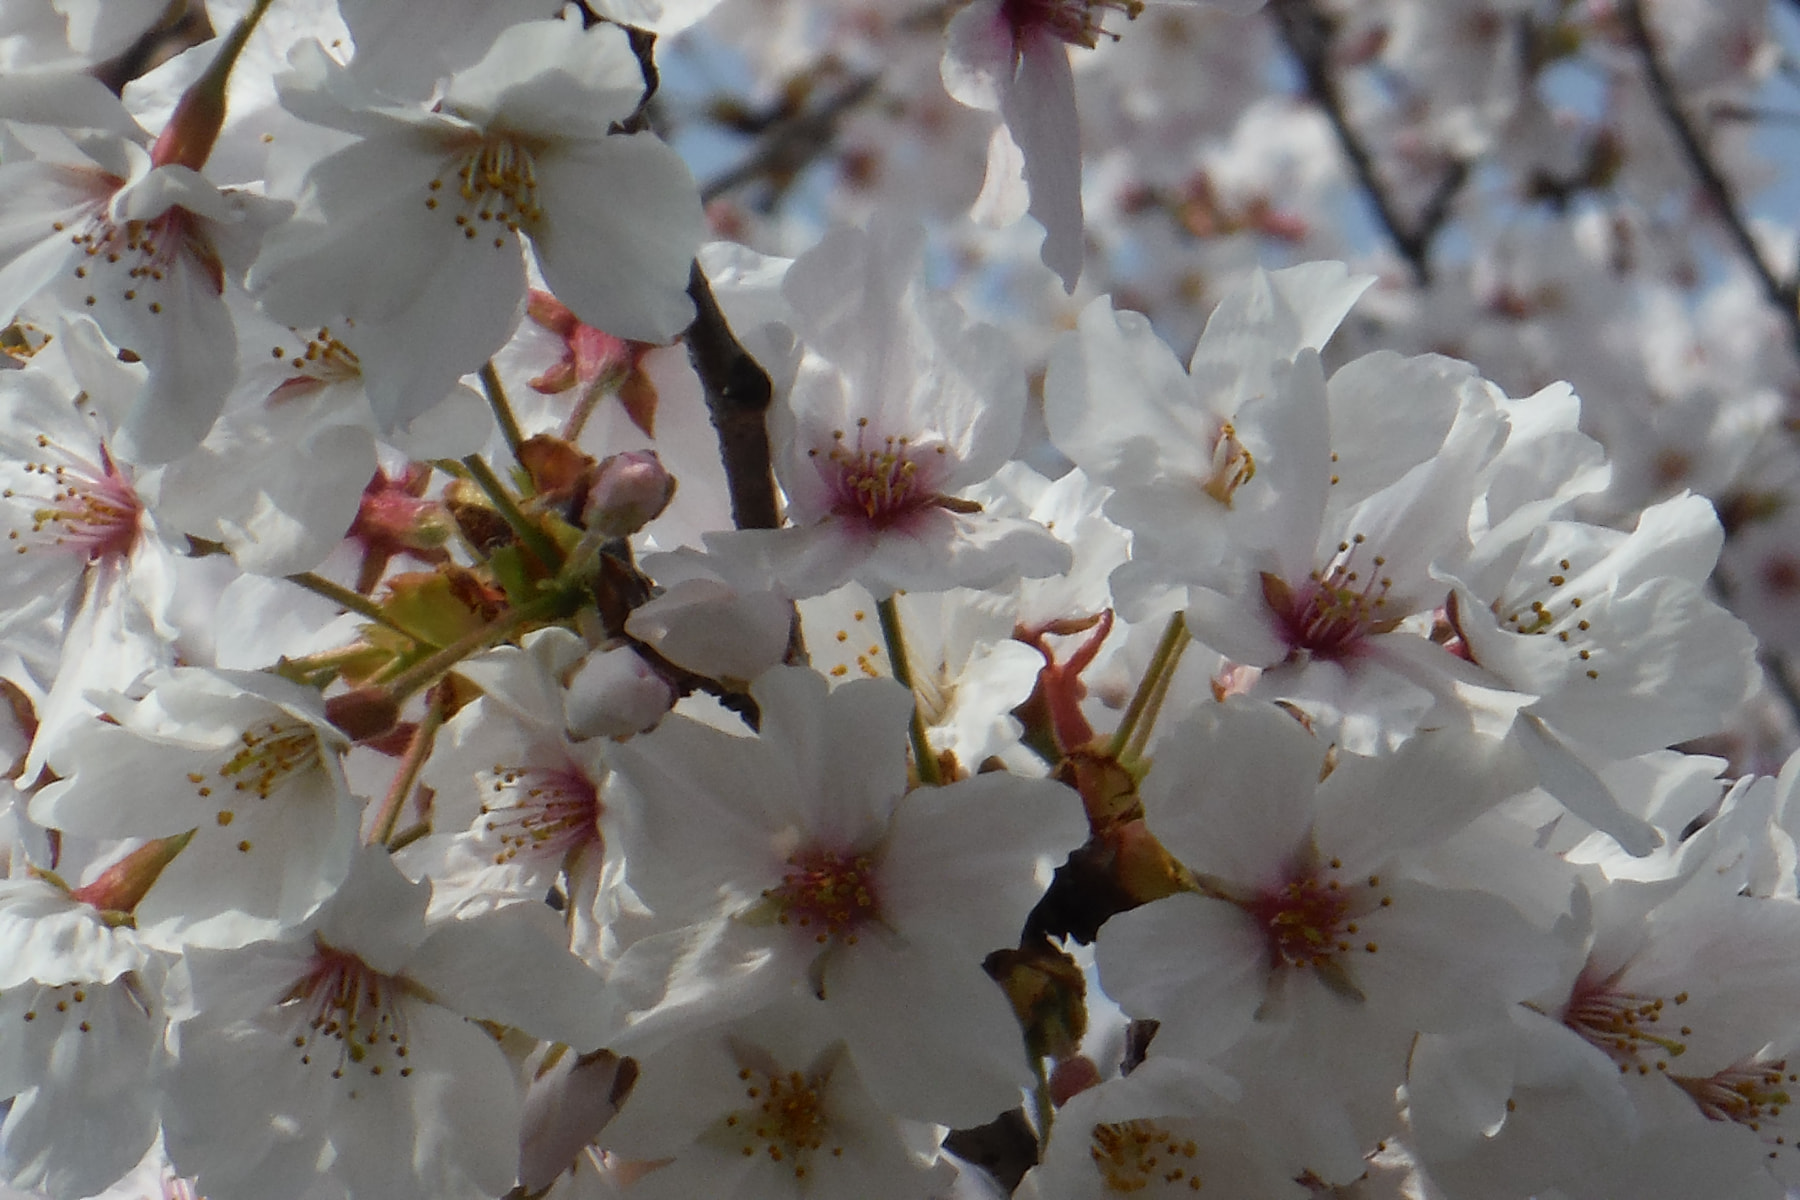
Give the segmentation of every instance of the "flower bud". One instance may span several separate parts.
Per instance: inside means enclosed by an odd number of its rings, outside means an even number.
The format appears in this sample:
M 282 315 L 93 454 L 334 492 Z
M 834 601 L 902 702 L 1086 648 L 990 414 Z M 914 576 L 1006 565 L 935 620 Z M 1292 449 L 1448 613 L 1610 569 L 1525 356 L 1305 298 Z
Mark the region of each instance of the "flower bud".
M 380 687 L 370 686 L 328 698 L 325 703 L 327 719 L 354 742 L 364 742 L 379 737 L 393 729 L 399 722 L 400 706 L 388 691 Z
M 130 914 L 167 866 L 187 845 L 194 835 L 191 830 L 175 836 L 154 839 L 135 849 L 110 866 L 93 881 L 70 892 L 72 898 L 90 905 L 104 913 Z
M 583 510 L 583 526 L 611 537 L 623 537 L 638 531 L 664 511 L 675 493 L 676 483 L 654 451 L 631 451 L 610 456 L 599 464 Z
M 565 721 L 570 732 L 580 738 L 599 736 L 621 736 L 642 731 L 656 724 L 677 699 L 672 689 L 633 649 L 623 646 L 593 654 L 570 676 L 564 698 Z

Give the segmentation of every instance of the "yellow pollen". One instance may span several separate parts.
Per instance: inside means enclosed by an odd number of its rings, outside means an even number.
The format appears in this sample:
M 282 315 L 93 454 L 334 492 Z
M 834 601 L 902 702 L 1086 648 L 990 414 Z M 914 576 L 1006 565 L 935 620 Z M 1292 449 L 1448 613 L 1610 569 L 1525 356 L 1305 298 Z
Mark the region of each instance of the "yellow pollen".
M 1157 1182 L 1182 1186 L 1192 1191 L 1201 1191 L 1202 1179 L 1194 1167 L 1199 1149 L 1194 1141 L 1173 1134 L 1158 1122 L 1140 1119 L 1121 1123 L 1097 1124 L 1092 1128 L 1089 1154 L 1108 1192 L 1126 1194 L 1141 1192 Z
M 770 1073 L 741 1069 L 738 1078 L 750 1084 L 743 1090 L 751 1105 L 728 1115 L 722 1125 L 742 1139 L 739 1153 L 746 1158 L 765 1156 L 772 1162 L 786 1164 L 796 1180 L 806 1179 L 812 1154 L 825 1149 L 830 1123 L 822 1094 L 827 1077 L 794 1071 Z M 841 1157 L 843 1146 L 830 1146 L 829 1153 Z

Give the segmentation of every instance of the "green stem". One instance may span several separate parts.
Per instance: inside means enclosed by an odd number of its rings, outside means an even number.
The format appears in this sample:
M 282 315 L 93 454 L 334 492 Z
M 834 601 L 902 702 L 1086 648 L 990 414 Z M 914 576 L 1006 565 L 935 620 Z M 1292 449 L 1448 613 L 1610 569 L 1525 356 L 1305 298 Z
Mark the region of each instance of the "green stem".
M 376 603 L 361 594 L 311 572 L 286 575 L 287 580 L 356 613 L 405 636 L 414 641 L 429 644 L 429 641 L 398 623 Z
M 1169 655 L 1153 689 L 1148 702 L 1123 754 L 1123 761 L 1132 762 L 1142 759 L 1162 706 L 1183 654 L 1192 640 L 1184 636 L 1178 641 Z
M 229 78 L 254 30 L 271 5 L 272 0 L 256 0 L 249 12 L 219 41 L 219 47 L 208 66 L 183 93 L 164 128 L 152 146 L 151 159 L 154 166 L 179 165 L 198 171 L 203 169 L 220 134 L 227 115 L 227 98 Z
M 936 786 L 942 782 L 936 758 L 930 748 L 914 684 L 914 680 L 906 650 L 895 596 L 891 595 L 877 602 L 878 618 L 895 679 L 906 687 L 913 700 L 909 731 L 917 772 L 921 783 Z
M 1177 612 L 1170 617 L 1149 665 L 1109 745 L 1109 756 L 1120 760 L 1132 743 L 1137 726 L 1148 710 L 1153 724 L 1155 709 L 1150 707 L 1153 698 L 1167 686 L 1159 681 L 1165 673 L 1171 675 L 1188 638 L 1183 613 Z
M 394 853 L 419 840 L 432 832 L 430 821 L 422 821 L 395 834 L 387 844 L 390 853 Z
M 436 734 L 446 718 L 447 694 L 445 688 L 435 688 L 430 696 L 425 716 L 415 731 L 398 771 L 378 811 L 370 841 L 370 845 L 391 843 L 401 814 L 415 789 L 419 774 L 432 748 Z
M 526 547 L 553 573 L 561 569 L 563 557 L 554 543 L 519 507 L 500 480 L 478 453 L 460 460 L 470 476 Z
M 577 442 L 587 423 L 604 395 L 604 390 L 598 382 L 584 385 L 577 402 L 563 428 L 562 440 L 572 443 Z
M 501 380 L 491 360 L 481 367 L 479 375 L 487 400 L 495 416 L 503 436 L 516 460 L 520 460 L 520 450 L 524 439 L 521 429 L 511 408 Z
M 400 672 L 382 684 L 396 702 L 402 702 L 417 690 L 435 681 L 465 658 L 509 638 L 524 626 L 555 610 L 564 601 L 562 596 L 552 593 L 515 608 L 503 615 L 492 624 L 473 631 Z

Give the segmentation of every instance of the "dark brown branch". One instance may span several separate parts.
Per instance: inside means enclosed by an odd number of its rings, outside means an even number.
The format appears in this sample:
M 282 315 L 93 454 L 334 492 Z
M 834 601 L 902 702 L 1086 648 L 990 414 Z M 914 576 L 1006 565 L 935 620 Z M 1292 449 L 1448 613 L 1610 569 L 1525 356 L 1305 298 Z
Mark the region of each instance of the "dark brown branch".
M 777 528 L 780 522 L 765 415 L 773 399 L 770 377 L 737 340 L 716 301 L 698 261 L 692 266 L 688 291 L 696 307 L 696 317 L 685 336 L 690 358 L 700 379 L 717 436 L 731 499 L 733 520 L 737 528 Z
M 1796 350 L 1800 352 L 1800 294 L 1793 283 L 1779 280 L 1753 237 L 1731 189 L 1678 100 L 1674 84 L 1662 65 L 1644 15 L 1641 0 L 1621 0 L 1618 11 L 1630 42 L 1641 60 L 1650 95 L 1680 152 L 1739 253 L 1757 277 L 1767 302 L 1781 314 Z
M 187 48 L 198 45 L 215 35 L 203 6 L 191 4 L 186 0 L 170 0 L 155 22 L 131 45 L 111 59 L 93 66 L 89 72 L 117 95 L 126 85 Z
M 1285 46 L 1300 67 L 1309 96 L 1324 111 L 1333 128 L 1341 148 L 1388 238 L 1408 265 L 1415 284 L 1424 288 L 1432 282 L 1431 244 L 1450 215 L 1451 206 L 1467 179 L 1469 166 L 1461 161 L 1452 163 L 1415 221 L 1403 215 L 1380 175 L 1372 153 L 1349 121 L 1331 62 L 1332 23 L 1312 0 L 1270 0 L 1269 9 Z

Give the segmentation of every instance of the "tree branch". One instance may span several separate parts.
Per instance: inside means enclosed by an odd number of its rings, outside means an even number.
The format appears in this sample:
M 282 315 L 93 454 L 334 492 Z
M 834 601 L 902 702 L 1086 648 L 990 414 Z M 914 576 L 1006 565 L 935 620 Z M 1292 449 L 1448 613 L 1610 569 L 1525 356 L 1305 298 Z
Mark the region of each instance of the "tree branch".
M 739 343 L 719 307 L 697 260 L 691 270 L 688 292 L 696 307 L 696 316 L 685 337 L 691 361 L 701 381 L 711 420 L 716 432 L 731 499 L 733 519 L 737 528 L 777 528 L 780 522 L 765 415 L 772 401 L 772 385 L 768 374 Z
M 1651 97 L 1688 166 L 1739 253 L 1757 277 L 1767 302 L 1781 314 L 1797 353 L 1800 348 L 1800 294 L 1793 283 L 1779 280 L 1753 237 L 1731 189 L 1680 104 L 1674 86 L 1658 55 L 1639 0 L 1621 0 L 1617 9 L 1630 42 L 1640 58 Z
M 702 186 L 702 199 L 707 202 L 758 179 L 768 177 L 779 189 L 831 147 L 840 118 L 874 94 L 878 77 L 870 75 L 856 78 L 816 107 L 782 116 L 768 123 L 755 149 L 743 160 Z
M 1332 25 L 1313 0 L 1270 0 L 1269 9 L 1285 46 L 1300 67 L 1309 96 L 1324 111 L 1335 132 L 1341 148 L 1388 238 L 1408 265 L 1415 284 L 1424 288 L 1432 281 L 1431 243 L 1450 215 L 1451 206 L 1469 176 L 1466 162 L 1452 162 L 1415 221 L 1409 221 L 1401 212 L 1380 176 L 1373 154 L 1349 121 L 1330 61 Z

